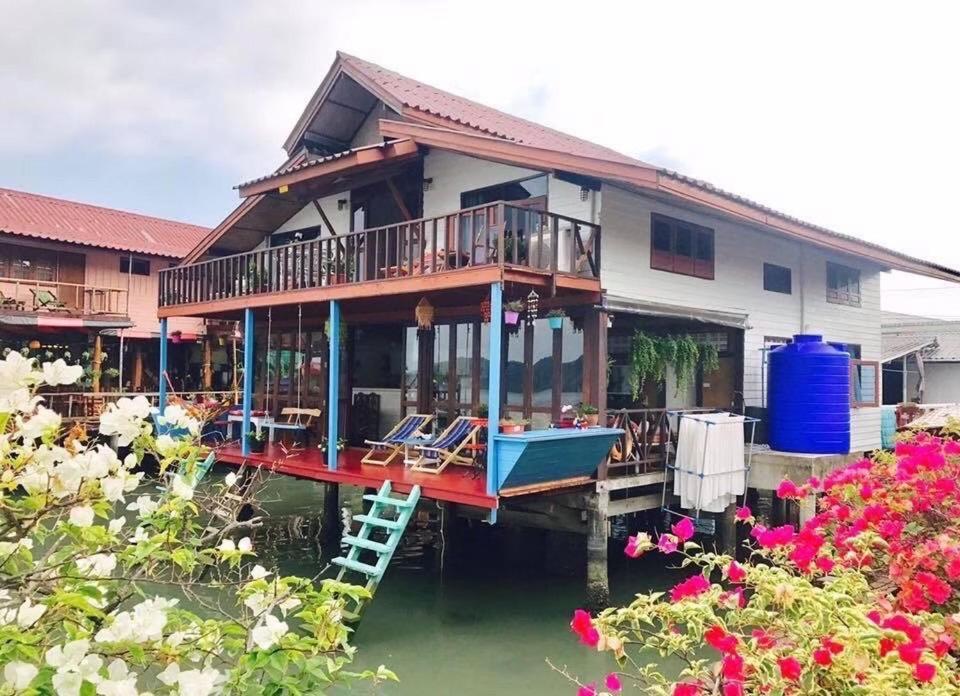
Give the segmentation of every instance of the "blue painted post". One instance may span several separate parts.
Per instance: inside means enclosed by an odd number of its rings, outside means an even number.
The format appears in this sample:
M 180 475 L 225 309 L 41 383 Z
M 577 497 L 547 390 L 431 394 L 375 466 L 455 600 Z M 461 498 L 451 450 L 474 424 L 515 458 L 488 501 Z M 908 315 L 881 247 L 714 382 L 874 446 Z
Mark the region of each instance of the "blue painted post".
M 243 349 L 243 366 L 242 427 L 241 431 L 242 447 L 242 453 L 245 457 L 250 454 L 250 448 L 248 437 L 250 430 L 253 393 L 254 365 L 254 316 L 252 308 L 245 308 L 244 312 Z
M 494 446 L 494 435 L 499 431 L 502 364 L 503 306 L 503 286 L 501 282 L 491 283 L 490 329 L 489 334 L 488 416 L 487 479 L 487 493 L 492 496 L 497 494 L 499 477 L 497 452 Z
M 167 399 L 167 383 L 168 349 L 168 320 L 163 317 L 160 321 L 159 382 L 158 409 L 161 416 L 164 413 Z
M 331 299 L 329 310 L 329 347 L 328 396 L 327 463 L 329 471 L 336 471 L 338 462 L 338 453 L 337 449 L 339 418 L 338 410 L 339 404 L 340 369 L 340 332 L 341 310 L 339 301 Z

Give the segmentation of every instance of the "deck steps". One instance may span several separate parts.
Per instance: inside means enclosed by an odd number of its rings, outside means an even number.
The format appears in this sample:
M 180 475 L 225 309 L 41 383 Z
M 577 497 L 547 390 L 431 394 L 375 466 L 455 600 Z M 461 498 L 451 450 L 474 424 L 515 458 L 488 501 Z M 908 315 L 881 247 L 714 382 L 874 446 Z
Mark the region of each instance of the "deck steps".
M 331 561 L 340 568 L 337 579 L 344 582 L 348 572 L 360 575 L 368 591 L 373 594 L 382 578 L 414 512 L 421 493 L 419 486 L 414 486 L 406 497 L 391 496 L 392 484 L 390 480 L 385 480 L 376 495 L 364 495 L 363 499 L 372 504 L 366 514 L 354 516 L 353 520 L 362 524 L 355 536 L 347 535 L 341 540 L 349 549 L 345 555 Z M 386 539 L 379 541 L 369 537 L 378 530 L 386 533 Z M 350 614 L 358 618 L 363 608 L 363 604 L 358 604 Z M 363 554 L 375 556 L 375 562 L 360 559 Z

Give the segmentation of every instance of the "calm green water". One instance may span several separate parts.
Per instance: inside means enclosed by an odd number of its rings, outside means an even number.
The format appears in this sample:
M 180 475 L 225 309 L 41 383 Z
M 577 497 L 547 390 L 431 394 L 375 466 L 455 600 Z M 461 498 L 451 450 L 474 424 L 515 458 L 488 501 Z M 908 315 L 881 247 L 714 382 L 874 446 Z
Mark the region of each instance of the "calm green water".
M 386 663 L 402 680 L 381 690 L 387 694 L 459 694 L 465 696 L 521 692 L 532 695 L 574 693 L 575 689 L 545 663 L 545 657 L 590 680 L 603 677 L 612 665 L 608 658 L 579 645 L 567 626 L 572 612 L 582 604 L 584 584 L 583 540 L 533 531 L 472 526 L 458 528 L 455 542 L 448 545 L 443 572 L 438 571 L 434 550 L 438 545 L 438 525 L 423 518 L 409 530 L 353 640 L 359 651 L 356 666 L 371 667 Z M 270 519 L 254 538 L 263 565 L 276 565 L 282 574 L 315 575 L 339 549 L 321 549 L 315 539 L 323 500 L 323 486 L 280 476 L 269 483 L 262 496 Z M 620 560 L 617 541 L 611 549 L 611 588 L 615 602 L 626 602 L 637 592 L 674 584 L 672 573 L 653 562 Z M 359 490 L 341 487 L 342 505 L 360 513 Z M 435 514 L 430 503 L 421 504 L 421 518 Z

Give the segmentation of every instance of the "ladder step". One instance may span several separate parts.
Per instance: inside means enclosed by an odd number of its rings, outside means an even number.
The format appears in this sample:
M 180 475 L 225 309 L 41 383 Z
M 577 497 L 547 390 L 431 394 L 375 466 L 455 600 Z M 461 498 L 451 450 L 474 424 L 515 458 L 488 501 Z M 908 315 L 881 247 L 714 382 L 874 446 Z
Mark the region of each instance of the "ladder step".
M 397 498 L 389 496 L 385 496 L 370 494 L 363 495 L 364 500 L 387 505 L 391 505 L 400 508 L 412 507 L 409 500 L 405 498 Z
M 341 557 L 337 557 L 332 560 L 334 564 L 357 572 L 369 576 L 379 576 L 380 572 L 375 566 Z
M 363 515 L 356 515 L 352 519 L 361 523 L 365 523 L 391 530 L 399 530 L 403 529 L 404 525 L 402 522 Z
M 389 552 L 391 547 L 386 544 L 367 539 L 358 538 L 358 537 L 347 535 L 342 537 L 341 542 L 349 545 L 381 553 L 385 553 Z

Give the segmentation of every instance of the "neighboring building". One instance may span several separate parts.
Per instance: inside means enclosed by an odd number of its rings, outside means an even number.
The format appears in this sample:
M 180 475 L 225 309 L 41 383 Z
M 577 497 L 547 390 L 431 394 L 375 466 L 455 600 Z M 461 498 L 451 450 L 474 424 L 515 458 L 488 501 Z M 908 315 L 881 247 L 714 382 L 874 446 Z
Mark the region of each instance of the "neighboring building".
M 522 326 L 504 342 L 504 409 L 544 427 L 569 399 L 612 407 L 764 407 L 765 352 L 797 333 L 822 333 L 827 341 L 846 343 L 853 354 L 852 451 L 880 447 L 881 274 L 893 269 L 956 282 L 959 272 L 804 222 L 705 183 L 439 90 L 341 52 L 286 141 L 287 162 L 272 174 L 238 186 L 243 202 L 187 255 L 184 266 L 163 272 L 161 316 L 241 317 L 243 308 L 255 308 L 258 340 L 257 394 L 270 410 L 295 403 L 325 408 L 327 360 L 323 327 L 330 300 L 340 300 L 354 339 L 342 400 L 348 409 L 359 394 L 377 396 L 380 431 L 403 411 L 473 412 L 486 401 L 487 347 L 480 309 L 494 275 L 509 299 L 521 300 L 535 289 L 543 307 L 563 307 L 572 318 L 561 334 Z M 720 368 L 677 391 L 673 374 L 660 390 L 649 388 L 634 404 L 625 378 L 630 338 L 637 329 L 657 333 L 688 333 L 719 348 Z M 437 309 L 437 326 L 418 334 L 412 306 L 423 296 Z M 603 355 L 612 356 L 609 379 Z
M 157 390 L 158 340 L 157 324 L 158 282 L 160 270 L 174 265 L 210 231 L 203 227 L 8 189 L 0 190 L 0 347 L 27 351 L 41 358 L 68 356 L 71 360 L 96 365 L 98 346 L 102 356 L 99 382 L 89 373 L 85 379 L 87 390 Z M 180 389 L 196 361 L 200 351 L 198 341 L 205 333 L 203 320 L 185 318 L 176 320 L 171 373 Z M 123 382 L 121 386 L 120 343 L 123 338 Z
M 948 321 L 913 315 L 883 312 L 882 317 L 883 377 L 883 404 L 907 402 L 930 404 L 960 403 L 960 322 Z

